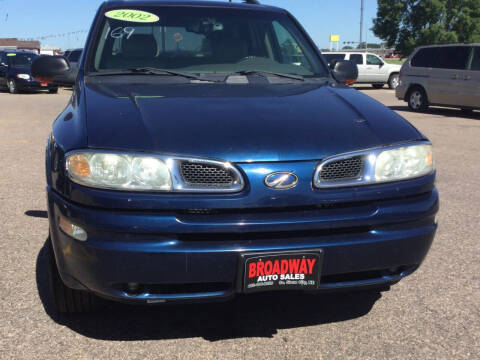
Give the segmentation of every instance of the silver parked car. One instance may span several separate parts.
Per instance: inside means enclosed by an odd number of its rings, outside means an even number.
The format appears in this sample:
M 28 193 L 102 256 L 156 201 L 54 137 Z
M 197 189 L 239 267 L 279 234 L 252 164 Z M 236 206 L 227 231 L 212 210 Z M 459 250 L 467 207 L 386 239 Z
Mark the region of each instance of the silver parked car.
M 460 44 L 456 45 L 443 45 L 420 47 L 409 57 L 402 67 L 399 85 L 396 90 L 396 97 L 407 102 L 412 111 L 426 111 L 430 105 L 435 105 L 460 108 L 466 111 L 470 111 L 474 109 L 480 109 L 480 44 Z
M 323 54 L 330 66 L 332 65 L 334 61 L 347 60 L 354 61 L 358 67 L 359 75 L 356 84 L 371 84 L 375 88 L 381 88 L 387 83 L 390 89 L 395 89 L 398 85 L 401 65 L 387 63 L 375 54 L 358 52 L 327 52 Z

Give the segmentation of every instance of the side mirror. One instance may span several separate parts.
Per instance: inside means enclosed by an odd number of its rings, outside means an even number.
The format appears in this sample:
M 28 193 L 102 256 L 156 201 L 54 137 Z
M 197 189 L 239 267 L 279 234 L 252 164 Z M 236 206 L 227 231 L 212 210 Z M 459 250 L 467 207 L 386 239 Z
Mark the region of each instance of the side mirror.
M 336 62 L 333 71 L 333 76 L 337 81 L 347 85 L 354 83 L 358 77 L 358 69 L 357 65 L 354 61 L 348 60 L 342 60 Z
M 64 57 L 60 56 L 45 56 L 37 58 L 33 63 L 31 70 L 32 77 L 36 80 L 40 82 L 56 83 L 64 85 L 74 85 L 76 78 L 76 73 L 74 78 L 68 62 Z
M 333 59 L 329 64 L 330 69 L 332 70 L 334 69 L 336 65 L 339 60 L 335 59 Z

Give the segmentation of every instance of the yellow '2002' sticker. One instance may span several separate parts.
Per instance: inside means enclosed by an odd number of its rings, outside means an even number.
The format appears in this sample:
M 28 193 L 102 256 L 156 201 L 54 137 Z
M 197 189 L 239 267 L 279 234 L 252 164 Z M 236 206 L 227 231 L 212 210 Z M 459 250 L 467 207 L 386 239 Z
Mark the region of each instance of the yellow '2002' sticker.
M 120 9 L 116 10 L 112 10 L 105 13 L 105 16 L 109 18 L 124 21 L 142 23 L 151 23 L 158 22 L 160 18 L 156 15 L 148 12 L 138 10 L 128 9 Z
M 8 54 L 5 56 L 10 57 L 16 56 L 16 53 L 6 53 Z

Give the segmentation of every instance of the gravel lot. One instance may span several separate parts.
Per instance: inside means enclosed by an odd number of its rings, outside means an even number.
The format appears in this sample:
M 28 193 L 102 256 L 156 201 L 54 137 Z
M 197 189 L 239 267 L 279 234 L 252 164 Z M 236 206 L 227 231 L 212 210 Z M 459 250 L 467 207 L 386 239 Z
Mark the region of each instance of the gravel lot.
M 385 293 L 357 293 L 317 297 L 293 295 L 284 296 L 260 295 L 239 298 L 232 302 L 222 304 L 147 308 L 113 304 L 100 314 L 67 318 L 53 315 L 46 289 L 46 270 L 44 245 L 48 232 L 44 187 L 44 147 L 52 122 L 68 101 L 69 91 L 62 91 L 57 95 L 42 94 L 0 95 L 0 267 L 0 359 L 7 359 L 325 359 L 480 359 L 480 163 L 478 153 L 480 149 L 480 112 L 468 116 L 456 110 L 436 109 L 427 114 L 409 113 L 406 104 L 395 100 L 393 91 L 358 88 L 403 115 L 432 140 L 435 146 L 441 202 L 440 225 L 434 245 L 420 270 Z

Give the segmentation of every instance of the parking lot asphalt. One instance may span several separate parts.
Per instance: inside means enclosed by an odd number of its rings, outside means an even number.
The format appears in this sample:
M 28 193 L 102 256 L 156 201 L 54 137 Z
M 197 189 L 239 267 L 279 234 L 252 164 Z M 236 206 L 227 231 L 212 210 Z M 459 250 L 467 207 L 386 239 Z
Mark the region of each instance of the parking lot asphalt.
M 435 109 L 425 114 L 410 113 L 405 104 L 396 100 L 391 89 L 375 90 L 366 87 L 358 89 L 396 110 L 433 141 L 435 148 L 441 204 L 438 234 L 423 267 L 385 293 L 358 293 L 316 296 L 292 294 L 257 295 L 239 298 L 228 303 L 151 308 L 112 304 L 99 314 L 74 316 L 70 318 L 54 315 L 48 295 L 44 244 L 48 234 L 46 212 L 44 164 L 44 146 L 53 121 L 66 104 L 70 93 L 64 89 L 58 95 L 40 94 L 0 95 L 0 359 L 336 359 L 480 359 L 480 111 L 468 116 L 457 110 Z

